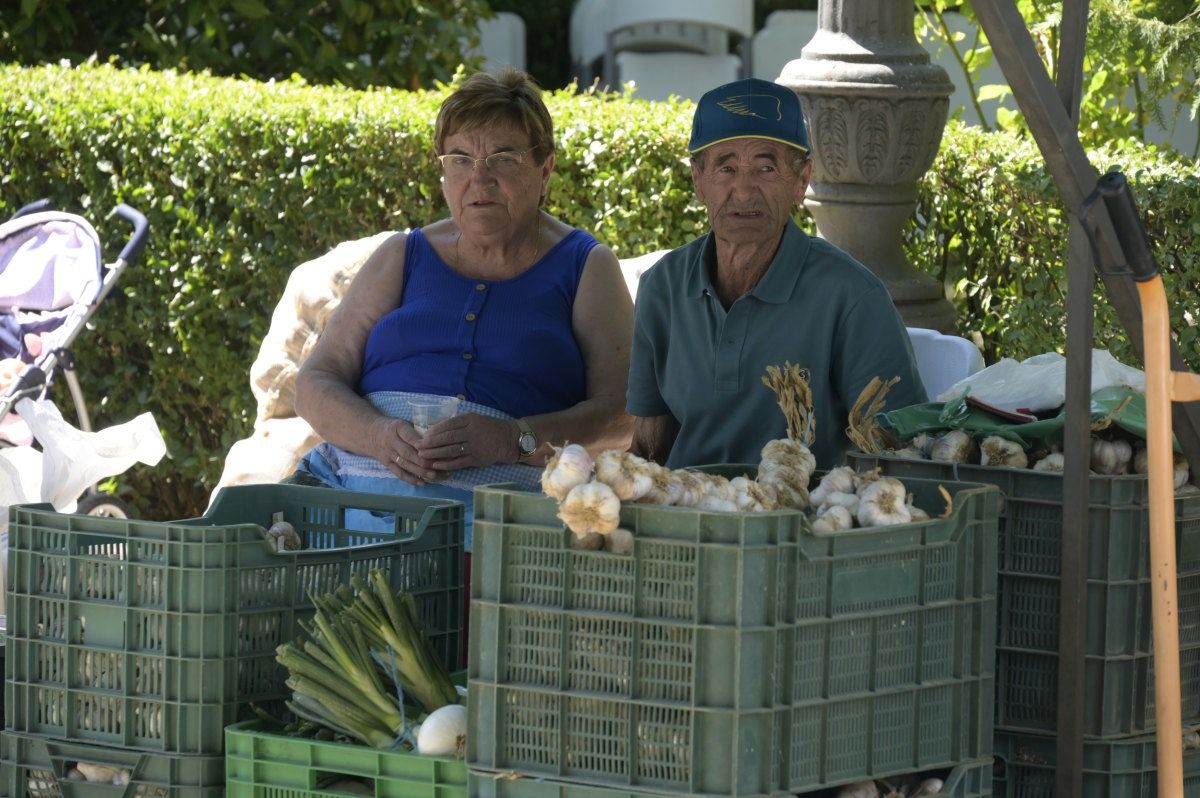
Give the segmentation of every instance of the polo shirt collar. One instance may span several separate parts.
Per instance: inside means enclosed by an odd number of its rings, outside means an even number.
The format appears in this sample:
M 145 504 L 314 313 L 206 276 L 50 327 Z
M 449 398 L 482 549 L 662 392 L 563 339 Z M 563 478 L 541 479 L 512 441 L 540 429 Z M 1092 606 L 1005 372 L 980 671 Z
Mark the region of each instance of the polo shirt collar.
M 789 300 L 811 248 L 811 239 L 796 224 L 794 220 L 788 219 L 778 249 L 767 271 L 750 294 L 760 301 L 771 304 L 783 304 Z M 686 296 L 698 298 L 708 293 L 716 295 L 707 265 L 715 260 L 715 238 L 711 230 L 698 248 L 690 266 Z

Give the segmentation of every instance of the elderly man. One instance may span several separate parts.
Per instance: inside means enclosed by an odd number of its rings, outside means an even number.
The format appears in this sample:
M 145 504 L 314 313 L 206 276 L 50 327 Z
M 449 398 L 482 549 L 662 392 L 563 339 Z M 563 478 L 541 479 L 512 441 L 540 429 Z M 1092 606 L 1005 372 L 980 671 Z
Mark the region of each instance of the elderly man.
M 882 282 L 862 264 L 824 240 L 807 236 L 791 217 L 802 201 L 811 176 L 808 138 L 798 98 L 790 89 L 766 81 L 746 78 L 706 92 L 697 105 L 689 148 L 695 192 L 707 209 L 711 232 L 667 254 L 640 279 L 626 408 L 635 418 L 633 451 L 672 468 L 713 463 L 757 463 L 765 442 L 786 436 L 786 423 L 773 394 L 761 381 L 767 367 L 791 362 L 809 370 L 816 414 L 816 440 L 812 448 L 819 468 L 836 466 L 849 446 L 845 432 L 849 409 L 871 378 L 901 377 L 888 396 L 889 408 L 926 401 L 904 326 Z

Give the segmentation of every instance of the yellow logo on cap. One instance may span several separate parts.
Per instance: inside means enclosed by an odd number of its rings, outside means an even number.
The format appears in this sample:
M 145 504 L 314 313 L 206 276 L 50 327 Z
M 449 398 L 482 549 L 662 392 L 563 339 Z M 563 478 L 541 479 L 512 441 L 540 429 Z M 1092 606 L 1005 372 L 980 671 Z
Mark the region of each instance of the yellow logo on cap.
M 766 120 L 765 116 L 751 109 L 750 104 L 751 98 L 764 98 L 774 104 L 776 116 L 774 121 L 781 121 L 782 115 L 779 97 L 763 94 L 751 94 L 730 97 L 717 103 L 718 106 L 731 113 L 744 116 L 751 116 Z

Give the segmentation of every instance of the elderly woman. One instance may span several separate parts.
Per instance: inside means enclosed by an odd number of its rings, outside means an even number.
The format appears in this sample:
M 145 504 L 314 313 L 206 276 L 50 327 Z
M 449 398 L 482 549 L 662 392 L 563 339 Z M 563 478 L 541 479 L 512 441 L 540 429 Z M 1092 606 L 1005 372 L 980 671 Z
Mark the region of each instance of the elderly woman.
M 538 87 L 523 73 L 510 70 L 498 75 L 474 74 L 445 100 L 436 119 L 435 140 L 450 217 L 386 240 L 361 269 L 298 376 L 296 407 L 326 442 L 309 453 L 301 467 L 324 482 L 351 489 L 459 499 L 466 503 L 469 525 L 472 487 L 498 481 L 515 481 L 533 487 L 554 443 L 578 442 L 595 451 L 628 446 L 633 422 L 623 411 L 632 329 L 632 304 L 613 253 L 587 233 L 562 223 L 541 208 L 555 160 L 552 124 Z M 420 433 L 411 422 L 411 402 L 438 396 L 459 398 L 459 413 Z

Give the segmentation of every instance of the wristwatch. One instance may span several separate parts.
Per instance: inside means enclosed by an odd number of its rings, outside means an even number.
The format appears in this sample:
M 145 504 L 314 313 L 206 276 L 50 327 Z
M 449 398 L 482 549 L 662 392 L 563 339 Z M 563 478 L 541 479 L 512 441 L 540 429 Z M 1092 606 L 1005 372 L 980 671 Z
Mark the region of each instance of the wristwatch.
M 528 423 L 524 419 L 518 418 L 515 421 L 519 429 L 518 444 L 519 455 L 518 462 L 524 462 L 530 459 L 538 447 L 538 441 L 533 431 Z

